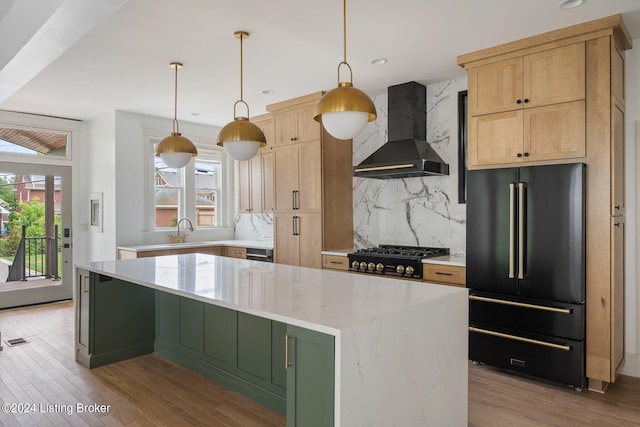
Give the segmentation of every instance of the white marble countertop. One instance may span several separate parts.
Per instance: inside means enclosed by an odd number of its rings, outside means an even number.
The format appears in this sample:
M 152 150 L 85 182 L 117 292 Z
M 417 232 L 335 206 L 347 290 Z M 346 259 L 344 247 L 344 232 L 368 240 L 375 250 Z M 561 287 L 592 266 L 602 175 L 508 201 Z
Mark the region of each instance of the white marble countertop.
M 454 266 L 466 267 L 466 257 L 457 255 L 447 255 L 438 257 L 423 259 L 422 263 L 437 264 L 449 265 Z
M 422 263 L 439 264 L 466 267 L 466 260 L 465 256 L 453 255 L 447 255 L 438 257 L 424 259 Z M 324 255 L 343 256 L 347 257 L 349 253 L 355 252 L 353 248 L 348 248 L 350 249 L 345 249 L 325 251 L 320 252 Z
M 217 241 L 202 241 L 196 242 L 174 243 L 155 244 L 131 246 L 118 246 L 117 249 L 120 249 L 135 252 L 142 252 L 146 251 L 170 249 L 183 248 L 192 248 L 214 246 L 233 246 L 249 248 L 264 249 L 273 249 L 273 242 L 271 241 L 234 240 L 219 240 Z
M 77 267 L 126 281 L 282 322 L 338 336 L 339 331 L 434 301 L 459 292 L 467 292 L 466 289 L 343 272 L 308 268 L 200 254 L 187 254 L 123 260 L 79 263 Z

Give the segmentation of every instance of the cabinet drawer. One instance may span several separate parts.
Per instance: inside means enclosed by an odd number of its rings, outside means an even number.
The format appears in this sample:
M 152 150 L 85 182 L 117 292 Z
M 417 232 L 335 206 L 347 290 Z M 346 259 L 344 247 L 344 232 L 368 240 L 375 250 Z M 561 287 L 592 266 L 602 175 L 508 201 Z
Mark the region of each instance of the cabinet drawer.
M 450 284 L 464 286 L 466 285 L 466 267 L 438 264 L 424 264 L 423 269 L 423 281 Z
M 469 317 L 470 321 L 515 329 L 535 333 L 565 337 L 577 340 L 583 340 L 585 332 L 585 314 L 584 305 L 543 301 L 513 297 L 500 296 L 499 298 L 492 295 L 474 292 L 469 295 Z
M 349 262 L 348 257 L 344 256 L 328 255 L 323 255 L 322 258 L 323 264 L 323 268 L 331 269 L 349 271 Z
M 246 259 L 246 248 L 236 247 L 227 247 L 226 250 L 226 256 L 235 258 Z
M 530 334 L 504 328 L 497 328 L 478 323 L 470 322 L 469 333 L 469 359 L 489 365 L 517 372 L 531 375 L 579 387 L 583 386 L 585 382 L 584 371 L 584 342 L 558 338 L 546 335 Z

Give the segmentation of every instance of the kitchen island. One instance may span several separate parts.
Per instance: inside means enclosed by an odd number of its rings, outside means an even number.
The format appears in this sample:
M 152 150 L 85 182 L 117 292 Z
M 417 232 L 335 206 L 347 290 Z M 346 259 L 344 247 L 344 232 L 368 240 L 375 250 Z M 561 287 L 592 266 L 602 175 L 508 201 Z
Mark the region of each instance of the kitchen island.
M 100 366 L 155 351 L 216 381 L 286 414 L 288 425 L 307 425 L 310 416 L 317 425 L 353 426 L 364 425 L 467 425 L 467 290 L 407 281 L 199 254 L 189 254 L 77 264 L 76 322 L 77 326 L 76 360 L 88 367 Z

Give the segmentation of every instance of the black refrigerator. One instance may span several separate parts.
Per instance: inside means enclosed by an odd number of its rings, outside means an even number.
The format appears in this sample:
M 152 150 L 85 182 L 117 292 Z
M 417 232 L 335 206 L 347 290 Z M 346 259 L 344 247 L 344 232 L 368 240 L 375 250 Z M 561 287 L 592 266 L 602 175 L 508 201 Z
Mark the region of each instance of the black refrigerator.
M 585 184 L 585 164 L 556 165 L 468 171 L 467 210 L 466 279 L 469 290 L 469 360 L 559 382 L 581 389 L 585 383 Z

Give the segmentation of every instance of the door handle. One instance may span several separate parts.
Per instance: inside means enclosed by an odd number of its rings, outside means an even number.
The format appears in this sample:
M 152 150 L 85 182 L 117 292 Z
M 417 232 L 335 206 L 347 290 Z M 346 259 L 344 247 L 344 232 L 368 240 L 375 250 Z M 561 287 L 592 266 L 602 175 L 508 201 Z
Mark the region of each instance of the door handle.
M 296 210 L 296 201 L 295 190 L 292 190 L 292 209 Z
M 563 314 L 573 314 L 571 309 L 552 307 L 533 304 L 523 303 L 513 301 L 503 300 L 493 298 L 483 297 L 475 295 L 469 295 L 469 300 L 506 305 L 539 310 Z
M 518 200 L 519 204 L 518 209 L 518 246 L 518 279 L 525 279 L 525 267 L 524 263 L 525 255 L 524 253 L 525 249 L 525 228 L 526 212 L 525 214 L 526 188 L 525 183 L 518 183 Z
M 297 216 L 293 216 L 293 235 L 295 236 L 299 235 L 299 231 L 298 228 L 299 224 L 298 223 L 299 217 Z
M 511 183 L 509 186 L 509 273 L 508 277 L 511 279 L 515 279 L 515 260 L 514 256 L 515 238 L 515 184 Z
M 299 209 L 299 192 L 298 190 L 294 190 L 294 209 Z

